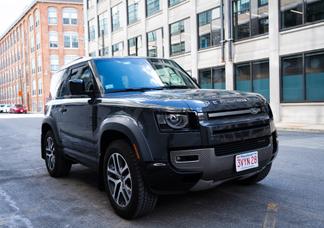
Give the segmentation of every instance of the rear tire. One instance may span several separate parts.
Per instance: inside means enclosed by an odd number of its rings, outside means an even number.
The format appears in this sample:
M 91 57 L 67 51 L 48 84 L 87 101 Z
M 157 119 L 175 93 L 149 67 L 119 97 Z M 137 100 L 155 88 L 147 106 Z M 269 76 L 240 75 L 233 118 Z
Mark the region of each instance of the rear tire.
M 153 210 L 157 201 L 157 196 L 149 191 L 149 189 L 145 186 L 138 162 L 136 158 L 133 150 L 129 143 L 123 140 L 116 140 L 111 143 L 106 150 L 103 166 L 103 173 L 105 189 L 112 206 L 117 214 L 123 218 L 128 219 L 133 219 L 145 215 Z
M 45 155 L 45 162 L 48 172 L 51 176 L 56 178 L 59 177 L 64 177 L 68 175 L 70 171 L 72 163 L 65 158 L 63 153 L 58 146 L 56 140 L 52 131 L 48 131 L 45 136 L 43 140 L 44 140 L 42 145 L 44 145 L 43 148 Z
M 255 184 L 261 181 L 266 178 L 269 173 L 271 169 L 272 163 L 268 165 L 262 170 L 262 171 L 248 178 L 240 180 L 239 181 L 240 184 L 249 185 Z

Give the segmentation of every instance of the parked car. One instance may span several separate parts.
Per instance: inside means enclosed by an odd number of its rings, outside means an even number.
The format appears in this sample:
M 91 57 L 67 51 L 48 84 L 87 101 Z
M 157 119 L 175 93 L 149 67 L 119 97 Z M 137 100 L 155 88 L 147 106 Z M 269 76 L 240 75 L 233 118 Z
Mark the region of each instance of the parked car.
M 2 108 L 1 106 L 1 111 L 4 113 L 9 113 L 11 108 L 13 105 L 9 104 L 4 104 Z
M 129 57 L 125 58 L 86 58 L 78 60 L 55 74 L 52 79 L 50 90 L 52 100 L 46 104 L 45 112 L 46 116 L 42 124 L 41 145 L 41 156 L 45 161 L 48 172 L 53 177 L 68 176 L 72 164 L 79 163 L 92 168 L 98 172 L 99 186 L 104 187 L 112 206 L 118 215 L 127 219 L 132 219 L 150 212 L 155 207 L 158 195 L 178 193 L 208 189 L 227 181 L 236 181 L 246 184 L 253 184 L 262 180 L 268 175 L 278 150 L 277 134 L 271 109 L 265 98 L 259 94 L 234 91 L 201 89 L 183 69 L 174 61 L 165 59 Z
M 0 104 L 0 113 L 3 113 L 4 111 L 5 104 Z
M 10 113 L 25 113 L 26 115 L 27 111 L 27 110 L 23 105 L 19 104 L 14 104 L 16 105 L 12 105 L 10 109 Z

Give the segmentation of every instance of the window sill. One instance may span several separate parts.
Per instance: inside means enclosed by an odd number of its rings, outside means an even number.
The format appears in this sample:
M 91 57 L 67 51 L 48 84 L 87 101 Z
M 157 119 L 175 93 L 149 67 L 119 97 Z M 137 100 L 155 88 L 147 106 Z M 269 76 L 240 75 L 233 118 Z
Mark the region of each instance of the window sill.
M 157 11 L 151 15 L 146 17 L 146 20 L 148 20 L 152 18 L 162 14 L 162 10 L 161 9 Z
M 186 0 L 184 1 L 172 6 L 169 6 L 169 10 L 172 10 L 181 6 L 185 4 L 191 2 L 188 0 Z
M 296 106 L 323 106 L 324 104 L 324 102 L 323 101 L 313 102 L 306 101 L 304 102 L 298 102 L 292 103 L 294 102 L 288 103 L 282 103 L 281 101 L 280 105 L 284 107 L 287 106 L 285 107 Z
M 141 19 L 138 19 L 138 20 L 130 24 L 128 24 L 128 28 L 131 28 L 136 26 L 137 25 L 141 24 Z
M 282 35 L 296 32 L 308 29 L 310 29 L 323 26 L 324 25 L 324 21 L 317 21 L 319 22 L 314 22 L 306 24 L 305 24 L 291 28 L 288 28 L 280 31 L 280 35 Z
M 211 51 L 216 50 L 220 50 L 221 48 L 221 46 L 219 45 L 215 46 L 213 46 L 205 48 L 202 48 L 198 50 L 198 53 L 202 53 Z
M 178 54 L 170 55 L 170 58 L 178 58 L 187 56 L 191 54 L 190 50 L 189 52 L 186 52 Z
M 247 43 L 256 41 L 266 39 L 270 38 L 269 37 L 268 32 L 267 34 L 257 35 L 259 36 L 254 36 L 250 38 L 246 38 L 241 40 L 235 41 L 234 40 L 234 45 L 237 45 Z
M 122 31 L 123 31 L 123 27 L 121 27 L 111 32 L 112 35 L 116 34 Z

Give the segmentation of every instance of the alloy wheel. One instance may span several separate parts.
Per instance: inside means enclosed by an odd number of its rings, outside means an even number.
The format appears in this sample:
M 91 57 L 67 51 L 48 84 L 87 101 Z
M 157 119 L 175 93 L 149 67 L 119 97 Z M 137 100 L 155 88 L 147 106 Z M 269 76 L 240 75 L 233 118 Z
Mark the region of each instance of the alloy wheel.
M 112 197 L 117 204 L 121 207 L 127 207 L 130 202 L 132 194 L 132 181 L 129 167 L 126 161 L 122 155 L 118 153 L 113 153 L 109 158 L 107 165 L 107 177 L 109 189 Z
M 48 168 L 52 171 L 54 170 L 55 166 L 55 153 L 54 155 L 55 150 L 55 146 L 54 141 L 52 137 L 48 137 L 47 136 L 45 149 L 46 153 L 46 161 Z

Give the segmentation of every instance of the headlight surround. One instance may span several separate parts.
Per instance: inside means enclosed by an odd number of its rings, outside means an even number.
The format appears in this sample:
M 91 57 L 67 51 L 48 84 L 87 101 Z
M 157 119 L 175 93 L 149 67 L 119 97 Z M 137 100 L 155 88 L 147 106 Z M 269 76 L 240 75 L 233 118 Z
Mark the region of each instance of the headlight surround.
M 194 120 L 194 115 L 191 115 L 187 113 L 157 113 L 156 116 L 157 122 L 161 130 L 189 130 L 195 128 L 195 125 L 193 124 Z

